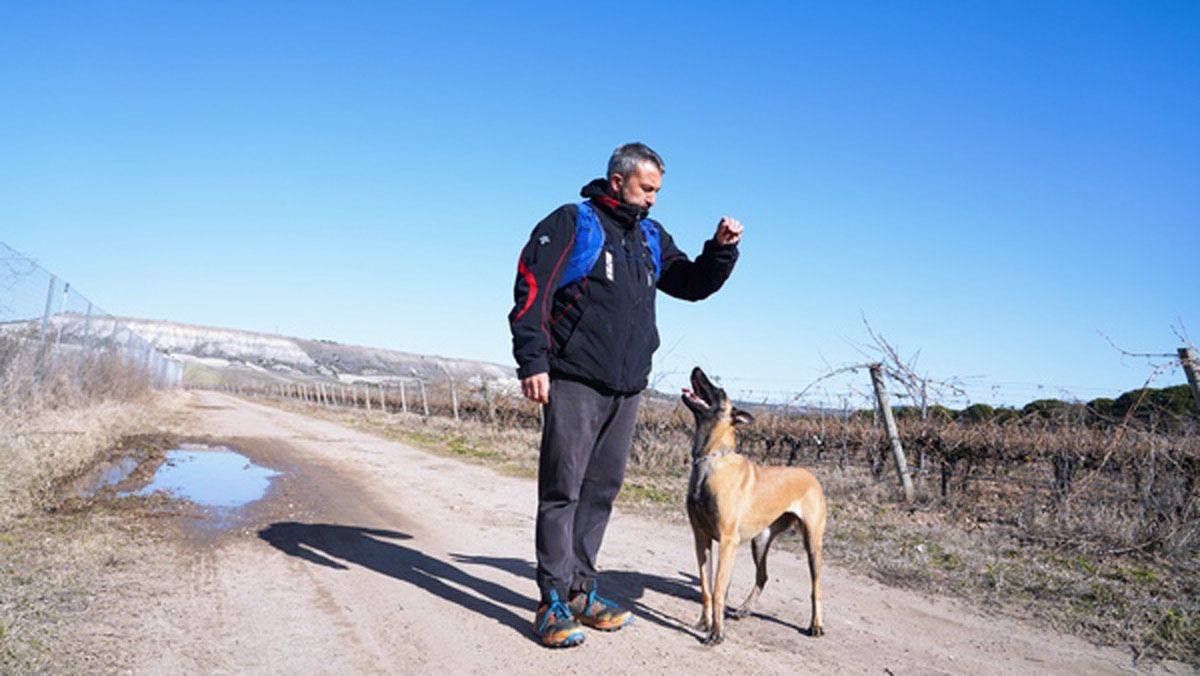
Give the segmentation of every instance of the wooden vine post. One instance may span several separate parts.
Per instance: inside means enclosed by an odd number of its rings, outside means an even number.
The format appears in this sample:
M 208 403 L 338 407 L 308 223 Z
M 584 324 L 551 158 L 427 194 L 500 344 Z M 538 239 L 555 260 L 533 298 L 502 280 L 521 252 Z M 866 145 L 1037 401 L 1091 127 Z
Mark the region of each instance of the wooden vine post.
M 1178 349 L 1179 358 L 1184 370 L 1194 399 L 1198 409 L 1200 409 L 1200 360 L 1197 359 L 1196 351 L 1191 348 L 1186 347 Z
M 883 380 L 881 364 L 877 363 L 869 366 L 878 409 L 883 420 L 890 443 L 893 457 L 905 496 L 906 502 L 912 502 L 914 498 L 914 491 L 911 478 L 908 473 L 905 456 L 901 443 L 893 414 L 889 404 Z

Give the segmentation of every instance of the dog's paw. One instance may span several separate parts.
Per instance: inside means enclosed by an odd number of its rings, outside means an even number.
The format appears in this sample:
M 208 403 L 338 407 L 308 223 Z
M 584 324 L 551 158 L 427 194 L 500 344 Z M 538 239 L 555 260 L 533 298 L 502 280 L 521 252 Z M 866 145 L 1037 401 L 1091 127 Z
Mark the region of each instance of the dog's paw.
M 823 626 L 817 625 L 811 625 L 808 631 L 808 635 L 811 637 L 819 637 L 824 635 L 825 633 Z
M 716 646 L 723 642 L 724 637 L 722 632 L 715 630 L 709 633 L 707 637 L 703 640 L 703 644 L 707 646 Z
M 712 625 L 710 621 L 707 617 L 703 616 L 692 626 L 696 629 L 703 631 L 708 631 Z
M 750 615 L 752 611 L 749 605 L 745 605 L 731 612 L 729 616 L 733 619 L 738 620 L 742 619 Z

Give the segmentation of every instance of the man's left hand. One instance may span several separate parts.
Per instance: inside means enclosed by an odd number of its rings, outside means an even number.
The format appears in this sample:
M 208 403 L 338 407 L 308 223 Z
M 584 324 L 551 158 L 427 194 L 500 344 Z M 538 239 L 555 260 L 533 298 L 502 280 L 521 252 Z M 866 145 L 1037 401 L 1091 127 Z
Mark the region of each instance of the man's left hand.
M 716 233 L 714 237 L 718 244 L 725 245 L 734 245 L 739 242 L 744 229 L 743 225 L 737 220 L 724 215 L 718 224 Z

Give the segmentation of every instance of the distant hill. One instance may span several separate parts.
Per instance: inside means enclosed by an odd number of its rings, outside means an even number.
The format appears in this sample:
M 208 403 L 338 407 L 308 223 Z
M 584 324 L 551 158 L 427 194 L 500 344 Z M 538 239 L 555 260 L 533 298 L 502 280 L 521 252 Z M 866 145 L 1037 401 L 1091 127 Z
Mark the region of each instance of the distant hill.
M 114 324 L 123 325 L 167 355 L 183 362 L 185 383 L 202 384 L 251 382 L 283 382 L 313 380 L 336 380 L 344 382 L 378 382 L 403 379 L 443 381 L 450 377 L 459 382 L 490 382 L 506 389 L 518 387 L 514 368 L 489 362 L 417 354 L 389 349 L 340 344 L 329 340 L 306 339 L 232 329 L 126 317 L 85 317 L 73 314 L 60 314 L 51 318 L 51 334 L 62 344 L 85 344 L 85 334 L 90 333 L 90 345 L 103 344 L 114 334 Z M 0 331 L 27 330 L 28 322 L 0 324 Z

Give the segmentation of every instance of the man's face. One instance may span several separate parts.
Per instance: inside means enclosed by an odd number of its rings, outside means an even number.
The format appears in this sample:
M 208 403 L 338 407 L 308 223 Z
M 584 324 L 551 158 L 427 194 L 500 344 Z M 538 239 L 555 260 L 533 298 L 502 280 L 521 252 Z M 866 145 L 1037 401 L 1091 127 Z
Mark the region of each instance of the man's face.
M 622 202 L 639 207 L 647 211 L 653 206 L 661 186 L 662 174 L 652 162 L 643 162 L 627 176 L 613 175 L 610 179 L 610 187 Z

